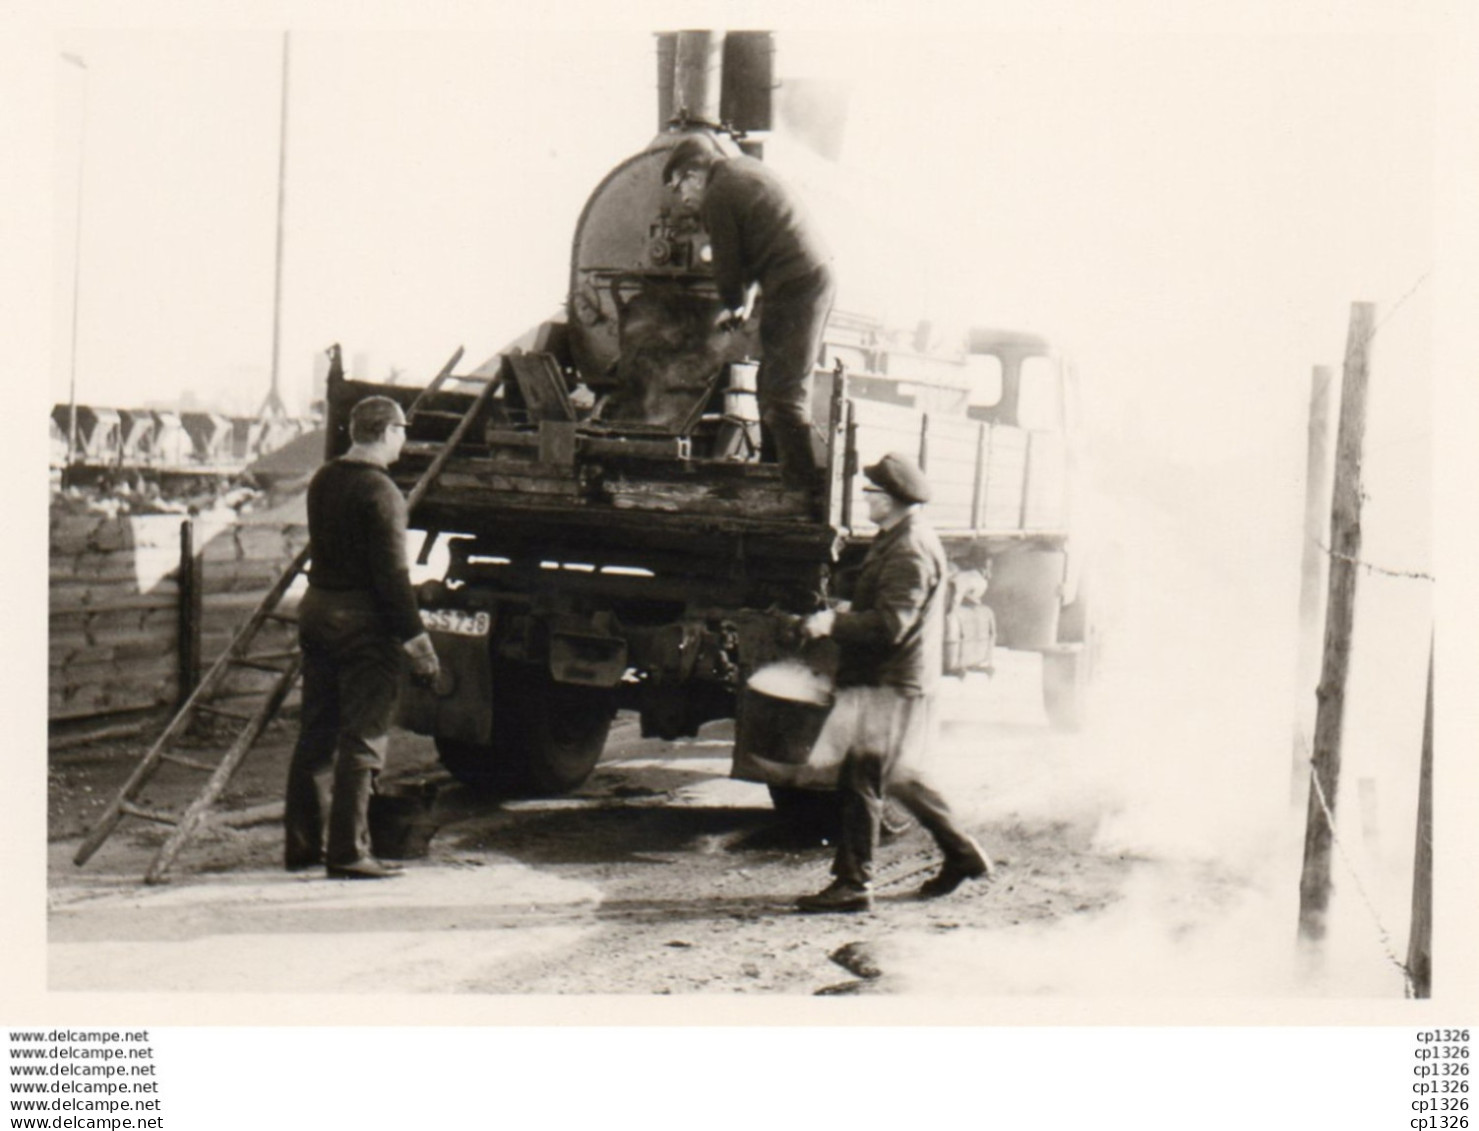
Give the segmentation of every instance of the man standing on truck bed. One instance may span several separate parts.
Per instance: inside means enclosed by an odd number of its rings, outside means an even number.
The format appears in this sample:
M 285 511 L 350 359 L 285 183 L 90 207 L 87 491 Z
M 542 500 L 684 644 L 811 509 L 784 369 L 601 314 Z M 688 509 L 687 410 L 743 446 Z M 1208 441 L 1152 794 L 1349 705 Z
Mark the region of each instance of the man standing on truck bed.
M 863 563 L 849 609 L 816 612 L 803 623 L 803 635 L 814 638 L 831 635 L 839 647 L 838 696 L 814 747 L 822 762 L 840 749 L 841 834 L 833 866 L 834 882 L 823 891 L 797 900 L 799 909 L 810 912 L 852 912 L 872 909 L 871 878 L 885 792 L 904 806 L 935 839 L 945 856 L 941 870 L 918 890 L 922 899 L 947 895 L 968 879 L 991 876 L 992 865 L 978 843 L 960 828 L 944 798 L 922 776 L 919 765 L 931 735 L 931 717 L 942 665 L 944 601 L 948 567 L 943 547 L 921 510 L 931 494 L 922 470 L 909 458 L 892 452 L 864 470 L 869 517 L 879 531 Z
M 407 504 L 387 471 L 404 446 L 406 419 L 400 406 L 390 398 L 373 395 L 355 404 L 350 416 L 351 449 L 315 472 L 306 497 L 310 550 L 309 587 L 298 608 L 303 670 L 300 736 L 290 764 L 285 799 L 285 866 L 291 871 L 323 865 L 331 879 L 379 879 L 399 874 L 399 866 L 378 860 L 371 851 L 367 809 L 377 775 L 383 768 L 404 665 L 408 659 L 415 678 L 433 680 L 439 669 L 435 650 L 420 620 L 405 553 Z M 326 851 L 315 775 L 332 763 L 334 772 Z
M 762 355 L 756 384 L 762 427 L 762 456 L 779 462 L 785 485 L 814 491 L 821 486 L 821 442 L 810 420 L 812 372 L 819 359 L 823 331 L 835 292 L 829 254 L 794 195 L 772 170 L 754 157 L 723 155 L 707 137 L 690 136 L 677 143 L 665 164 L 662 177 L 688 207 L 696 210 L 710 239 L 714 275 L 723 309 L 719 325 L 726 329 L 745 323 L 751 312 L 756 284 L 763 298 L 759 330 Z

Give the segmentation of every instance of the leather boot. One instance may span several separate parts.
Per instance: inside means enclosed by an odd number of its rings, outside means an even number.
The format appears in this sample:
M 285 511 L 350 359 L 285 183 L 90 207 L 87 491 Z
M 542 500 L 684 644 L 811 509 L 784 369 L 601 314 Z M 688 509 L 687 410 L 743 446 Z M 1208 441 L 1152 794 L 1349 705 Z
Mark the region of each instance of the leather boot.
M 972 854 L 946 860 L 938 874 L 923 883 L 916 894 L 922 899 L 938 898 L 952 893 L 966 880 L 985 878 L 988 882 L 994 878 L 994 868 L 990 860 L 975 841 L 971 840 Z
M 871 911 L 873 907 L 872 892 L 866 887 L 839 879 L 820 892 L 800 897 L 795 904 L 801 912 L 816 913 L 840 912 L 847 913 Z

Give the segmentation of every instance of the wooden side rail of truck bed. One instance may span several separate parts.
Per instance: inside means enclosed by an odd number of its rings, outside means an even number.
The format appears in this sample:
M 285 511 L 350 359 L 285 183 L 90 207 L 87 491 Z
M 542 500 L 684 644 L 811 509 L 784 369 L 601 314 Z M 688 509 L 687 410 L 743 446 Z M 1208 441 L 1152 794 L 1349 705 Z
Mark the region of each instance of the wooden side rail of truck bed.
M 891 450 L 916 457 L 932 484 L 931 519 L 940 531 L 979 538 L 1052 536 L 1067 529 L 1067 451 L 1062 434 L 920 410 L 911 406 L 845 396 L 845 383 L 834 380 L 828 454 L 831 489 L 820 513 L 805 493 L 783 488 L 776 465 L 699 456 L 696 438 L 597 422 L 518 419 L 495 401 L 428 489 L 412 521 L 417 527 L 472 533 L 515 526 L 543 538 L 620 543 L 674 542 L 703 555 L 695 540 L 709 535 L 773 543 L 783 556 L 827 556 L 839 541 L 872 534 L 864 518 L 862 468 Z M 445 437 L 446 420 L 467 408 L 472 394 L 444 391 L 425 398 L 433 412 L 414 418 L 406 449 L 392 472 L 405 486 L 415 482 Z M 343 423 L 353 402 L 376 393 L 411 405 L 420 390 L 340 379 L 330 389 L 330 454 L 348 447 Z

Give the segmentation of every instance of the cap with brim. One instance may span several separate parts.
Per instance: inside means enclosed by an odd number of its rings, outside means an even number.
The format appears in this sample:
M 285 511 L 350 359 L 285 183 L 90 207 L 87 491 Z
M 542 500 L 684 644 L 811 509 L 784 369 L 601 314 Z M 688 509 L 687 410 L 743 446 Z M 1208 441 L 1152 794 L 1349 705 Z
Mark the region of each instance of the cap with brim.
M 923 472 L 913 460 L 899 453 L 891 452 L 882 457 L 878 462 L 864 468 L 864 474 L 868 480 L 895 498 L 906 503 L 924 503 L 929 501 L 931 493 L 929 484 Z
M 672 184 L 675 178 L 695 165 L 708 164 L 722 155 L 715 143 L 702 136 L 688 136 L 679 141 L 670 151 L 663 168 L 662 179 L 664 184 Z

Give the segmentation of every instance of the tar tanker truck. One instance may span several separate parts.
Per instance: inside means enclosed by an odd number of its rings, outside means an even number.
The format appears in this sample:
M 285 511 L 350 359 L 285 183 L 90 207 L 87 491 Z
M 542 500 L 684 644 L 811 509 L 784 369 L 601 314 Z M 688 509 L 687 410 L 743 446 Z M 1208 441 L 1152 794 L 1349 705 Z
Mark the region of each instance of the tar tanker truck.
M 1074 725 L 1083 689 L 1085 624 L 1070 529 L 1069 372 L 1049 342 L 1032 334 L 979 328 L 944 350 L 862 316 L 834 312 L 816 375 L 813 419 L 826 435 L 829 487 L 821 503 L 782 486 L 777 465 L 758 461 L 754 328 L 729 333 L 713 328 L 720 306 L 708 262 L 707 235 L 661 182 L 665 157 L 684 136 L 706 133 L 725 151 L 761 153 L 755 138 L 769 128 L 773 49 L 769 33 L 684 32 L 659 35 L 660 132 L 597 184 L 575 225 L 565 317 L 540 327 L 528 350 L 510 350 L 478 370 L 491 384 L 457 449 L 412 511 L 412 525 L 443 548 L 446 576 L 419 586 L 422 613 L 445 668 L 437 687 L 409 692 L 402 724 L 434 738 L 445 766 L 462 781 L 512 792 L 561 792 L 577 786 L 593 771 L 617 709 L 639 711 L 643 733 L 672 739 L 744 710 L 747 675 L 794 648 L 796 619 L 843 592 L 870 539 L 860 469 L 891 449 L 916 455 L 934 487 L 929 513 L 952 561 L 944 665 L 951 674 L 988 667 L 995 647 L 1041 652 L 1046 712 L 1056 724 Z M 366 394 L 387 394 L 413 410 L 405 452 L 392 472 L 404 489 L 412 486 L 477 399 L 482 383 L 439 380 L 424 390 L 346 380 L 336 366 L 328 386 L 329 456 L 346 450 L 348 409 Z M 760 780 L 742 752 L 734 776 Z

